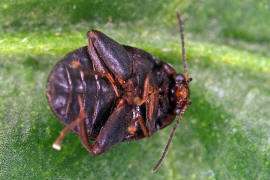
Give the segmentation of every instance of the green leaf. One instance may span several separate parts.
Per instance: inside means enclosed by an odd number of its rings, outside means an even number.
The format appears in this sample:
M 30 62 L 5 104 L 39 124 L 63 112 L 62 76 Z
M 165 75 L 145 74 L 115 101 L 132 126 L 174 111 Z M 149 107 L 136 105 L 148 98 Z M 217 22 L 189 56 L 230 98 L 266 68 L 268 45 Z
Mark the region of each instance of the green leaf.
M 270 85 L 270 43 L 269 2 L 249 0 L 243 1 L 226 0 L 216 1 L 171 0 L 105 1 L 96 0 L 90 1 L 57 1 L 47 0 L 43 1 L 25 0 L 20 2 L 13 0 L 1 0 L 0 5 L 0 179 L 270 179 Z M 146 50 L 155 56 L 173 65 L 178 72 L 183 72 L 180 50 L 180 37 L 175 12 L 176 8 L 181 10 L 184 23 L 189 74 L 194 79 L 190 85 L 192 104 L 184 115 L 163 164 L 155 174 L 150 173 L 152 168 L 159 158 L 168 139 L 172 126 L 157 133 L 151 138 L 116 145 L 110 151 L 98 156 L 92 156 L 81 145 L 78 137 L 71 133 L 64 139 L 62 151 L 52 150 L 52 144 L 63 127 L 51 111 L 45 96 L 47 78 L 54 65 L 67 53 L 87 44 L 86 33 L 90 28 L 98 29 L 119 42 Z

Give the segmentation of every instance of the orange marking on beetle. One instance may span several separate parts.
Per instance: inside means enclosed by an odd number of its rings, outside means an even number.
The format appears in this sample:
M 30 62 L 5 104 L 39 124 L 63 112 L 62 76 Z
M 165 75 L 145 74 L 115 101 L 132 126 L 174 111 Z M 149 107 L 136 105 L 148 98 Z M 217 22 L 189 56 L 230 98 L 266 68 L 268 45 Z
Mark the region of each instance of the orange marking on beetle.
M 138 97 L 135 97 L 134 100 L 133 100 L 136 105 L 142 105 L 145 101 L 145 100 Z
M 73 69 L 77 69 L 80 65 L 80 64 L 77 60 L 73 60 L 72 63 L 72 67 Z
M 128 132 L 133 135 L 136 131 L 137 128 L 134 126 L 129 126 L 128 128 Z

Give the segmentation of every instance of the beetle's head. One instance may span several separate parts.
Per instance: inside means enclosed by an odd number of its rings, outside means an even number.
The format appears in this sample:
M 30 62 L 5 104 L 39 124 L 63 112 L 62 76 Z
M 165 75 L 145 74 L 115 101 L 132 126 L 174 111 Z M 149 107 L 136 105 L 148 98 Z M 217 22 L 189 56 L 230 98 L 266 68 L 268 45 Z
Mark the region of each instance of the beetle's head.
M 177 74 L 175 77 L 175 86 L 172 91 L 173 91 L 173 95 L 175 100 L 176 107 L 175 105 L 174 113 L 177 115 L 179 115 L 181 111 L 184 106 L 184 105 L 188 105 L 191 104 L 190 99 L 190 91 L 188 86 L 189 82 L 193 79 L 184 76 L 181 74 Z
M 191 104 L 190 99 L 190 93 L 188 83 L 192 80 L 189 76 L 187 69 L 184 41 L 184 35 L 180 13 L 178 11 L 176 12 L 179 24 L 180 30 L 182 49 L 182 57 L 184 69 L 184 75 L 180 74 L 176 74 L 174 78 L 175 84 L 175 85 L 172 89 L 172 97 L 175 104 L 175 106 L 174 113 L 179 116 L 178 117 L 173 128 L 166 146 L 163 152 L 161 157 L 157 163 L 152 170 L 152 172 L 155 172 L 158 168 L 163 160 L 167 152 L 170 145 L 176 129 L 180 121 L 182 116 L 187 109 L 189 104 Z

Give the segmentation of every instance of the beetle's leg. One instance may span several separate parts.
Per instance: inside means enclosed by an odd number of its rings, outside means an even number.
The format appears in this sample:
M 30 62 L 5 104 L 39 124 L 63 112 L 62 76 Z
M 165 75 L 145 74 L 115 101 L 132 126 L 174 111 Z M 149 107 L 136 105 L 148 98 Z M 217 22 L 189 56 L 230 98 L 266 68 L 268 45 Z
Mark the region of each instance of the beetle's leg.
M 132 107 L 128 105 L 124 99 L 122 97 L 118 103 L 116 107 L 100 131 L 98 137 L 97 137 L 93 147 L 92 152 L 94 154 L 100 154 L 106 151 L 112 147 L 114 145 L 119 142 L 121 142 L 128 133 L 128 125 L 129 125 L 132 118 Z
M 137 106 L 137 107 L 133 109 L 133 116 L 130 124 L 128 128 L 128 132 L 133 135 L 135 134 L 133 133 L 135 133 L 137 129 L 135 125 L 135 121 L 136 122 L 138 121 L 141 128 L 143 132 L 144 136 L 149 137 L 150 137 L 150 136 L 147 130 L 146 126 L 142 117 L 139 110 L 139 106 Z
M 132 62 L 129 58 L 128 54 L 124 47 L 104 34 L 98 31 L 94 30 L 87 32 L 88 40 L 88 50 L 94 66 L 95 71 L 106 75 L 112 84 L 114 86 L 115 86 L 112 75 L 114 76 L 116 82 L 120 84 L 121 85 L 123 85 L 127 79 L 129 79 L 132 73 Z
M 139 123 L 144 135 L 147 137 L 151 137 L 152 135 L 153 134 L 150 135 L 148 130 L 147 129 L 145 124 L 141 115 L 139 113 L 138 119 Z
M 78 96 L 78 99 L 80 107 L 80 113 L 76 120 L 74 121 L 70 124 L 64 128 L 65 129 L 61 131 L 60 135 L 57 139 L 53 145 L 53 148 L 57 150 L 61 150 L 61 145 L 62 141 L 65 136 L 70 130 L 76 126 L 79 128 L 79 134 L 81 142 L 86 149 L 93 154 L 92 149 L 93 149 L 91 145 L 90 146 L 88 136 L 87 134 L 85 124 L 85 119 L 86 113 L 84 108 L 83 105 L 82 101 L 81 96 Z
M 148 129 L 150 136 L 153 134 L 156 129 L 156 121 L 158 112 L 159 100 L 159 95 L 158 90 L 154 90 L 150 95 L 149 97 L 149 101 L 146 102 L 146 126 Z
M 134 135 L 137 129 L 135 124 L 137 120 L 137 113 L 136 108 L 133 108 L 132 111 L 132 115 L 133 115 L 130 123 L 128 127 L 128 131 L 129 133 L 130 134 Z
M 147 130 L 148 137 L 151 137 L 155 129 L 155 122 L 157 114 L 158 104 L 158 90 L 154 86 L 155 83 L 151 83 L 151 75 L 152 74 L 148 73 L 144 83 L 144 89 L 142 98 L 138 97 L 135 97 L 134 99 L 134 103 L 138 105 L 145 103 L 146 107 L 146 120 L 145 124 L 144 121 L 142 119 L 139 121 L 142 128 L 142 131 L 146 126 L 148 131 Z M 147 136 L 145 132 L 143 134 Z
M 110 82 L 111 83 L 117 97 L 119 97 L 119 95 L 116 85 L 112 76 L 108 73 L 97 73 L 98 75 L 102 77 L 106 77 Z
M 92 153 L 92 149 L 93 149 L 89 142 L 88 136 L 86 130 L 85 121 L 80 121 L 79 125 L 78 126 L 79 130 L 79 134 L 82 145 L 90 152 Z
M 75 126 L 78 125 L 79 129 L 79 133 L 81 141 L 85 148 L 94 155 L 100 154 L 106 151 L 110 148 L 115 144 L 122 141 L 124 137 L 125 137 L 127 133 L 127 129 L 129 122 L 131 119 L 131 107 L 126 105 L 125 100 L 121 99 L 118 104 L 117 106 L 101 130 L 93 146 L 89 144 L 88 136 L 87 136 L 84 119 L 85 119 L 85 112 L 83 108 L 82 109 L 82 116 L 80 112 L 80 114 L 78 118 L 76 120 L 71 126 L 71 124 L 62 131 L 62 132 L 66 132 L 63 134 L 65 137 L 65 134 Z M 61 149 L 60 145 L 63 138 L 62 134 L 57 140 L 54 144 L 54 148 L 58 147 L 59 151 Z
M 147 74 L 144 84 L 144 89 L 142 97 L 143 98 L 137 97 L 134 98 L 134 103 L 137 105 L 141 105 L 146 102 L 147 99 L 149 94 L 151 93 L 150 90 L 150 82 L 149 84 L 150 78 L 150 74 Z
M 79 94 L 78 98 L 80 107 L 80 112 L 78 116 L 75 121 L 74 121 L 67 126 L 63 129 L 55 142 L 54 141 L 53 148 L 57 150 L 61 150 L 61 144 L 64 138 L 69 131 L 76 126 L 82 122 L 84 122 L 86 114 L 85 109 L 84 109 L 81 96 Z
M 88 39 L 88 44 L 89 42 L 88 48 L 89 54 L 91 58 L 93 63 L 93 67 L 96 73 L 97 72 L 101 74 L 102 74 L 107 77 L 107 78 L 110 82 L 111 83 L 116 95 L 119 97 L 119 94 L 114 80 L 112 76 L 104 66 L 99 58 L 92 43 L 91 42 L 89 36 Z

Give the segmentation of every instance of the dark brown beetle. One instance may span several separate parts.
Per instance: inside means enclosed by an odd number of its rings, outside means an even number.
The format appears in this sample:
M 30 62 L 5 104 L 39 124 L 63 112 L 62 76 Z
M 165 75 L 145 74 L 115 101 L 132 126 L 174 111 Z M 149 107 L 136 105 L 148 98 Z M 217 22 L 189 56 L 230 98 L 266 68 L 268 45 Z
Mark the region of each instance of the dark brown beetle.
M 179 13 L 177 13 L 179 22 L 182 42 L 182 54 L 183 58 L 185 75 L 180 74 L 176 74 L 175 70 L 167 63 L 159 60 L 150 54 L 138 48 L 122 45 L 111 39 L 99 31 L 94 30 L 87 32 L 88 42 L 88 46 L 80 48 L 66 55 L 61 61 L 57 63 L 50 75 L 47 86 L 47 95 L 48 101 L 52 110 L 59 120 L 66 126 L 61 133 L 53 145 L 55 149 L 60 150 L 62 141 L 65 135 L 71 130 L 80 137 L 81 143 L 91 154 L 96 155 L 106 152 L 114 145 L 120 142 L 135 140 L 145 137 L 150 137 L 157 131 L 166 127 L 179 115 L 171 134 L 170 138 L 161 158 L 152 171 L 157 169 L 165 155 L 181 117 L 190 103 L 188 83 L 192 80 L 187 75 L 184 47 L 184 38 L 181 20 Z M 94 141 L 93 146 L 89 142 L 90 140 Z

